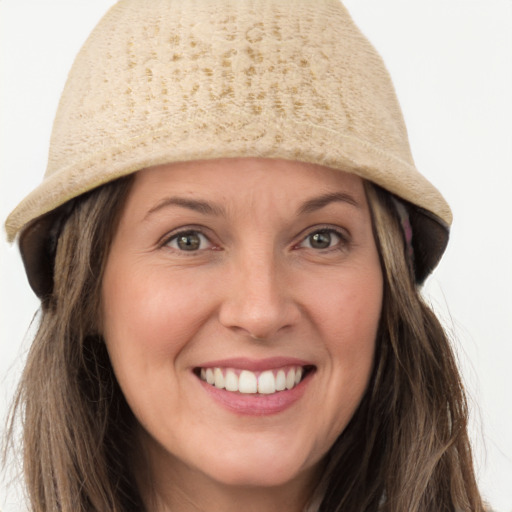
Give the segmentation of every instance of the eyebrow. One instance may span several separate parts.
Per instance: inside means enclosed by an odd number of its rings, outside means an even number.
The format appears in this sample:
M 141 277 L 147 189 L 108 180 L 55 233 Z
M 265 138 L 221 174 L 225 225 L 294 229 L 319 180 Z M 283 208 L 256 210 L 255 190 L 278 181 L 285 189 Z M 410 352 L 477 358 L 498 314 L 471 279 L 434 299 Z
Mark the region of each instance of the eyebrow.
M 162 209 L 175 206 L 188 209 L 206 215 L 211 215 L 220 216 L 224 215 L 224 211 L 222 207 L 202 200 L 191 199 L 174 196 L 165 198 L 160 201 L 146 213 L 144 220 Z M 351 195 L 344 193 L 337 192 L 335 193 L 329 193 L 316 197 L 310 199 L 304 202 L 297 210 L 297 215 L 302 215 L 314 212 L 334 202 L 342 202 L 347 203 L 358 208 L 362 207 Z
M 177 197 L 166 197 L 160 201 L 146 213 L 144 220 L 155 213 L 167 207 L 175 206 L 188 209 L 206 215 L 212 215 L 219 216 L 223 214 L 223 209 L 219 206 L 210 203 L 206 201 Z
M 329 193 L 310 199 L 306 201 L 299 207 L 298 211 L 298 215 L 312 213 L 334 202 L 340 202 L 347 203 L 357 208 L 361 208 L 361 206 L 351 195 L 344 193 L 338 192 L 333 193 Z

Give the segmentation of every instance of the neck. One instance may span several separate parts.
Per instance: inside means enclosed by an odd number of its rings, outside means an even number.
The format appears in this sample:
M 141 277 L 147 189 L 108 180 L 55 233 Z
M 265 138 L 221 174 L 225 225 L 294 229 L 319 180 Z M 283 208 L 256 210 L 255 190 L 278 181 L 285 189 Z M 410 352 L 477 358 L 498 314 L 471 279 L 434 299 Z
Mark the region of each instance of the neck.
M 146 499 L 146 506 L 148 510 L 153 510 L 161 512 L 238 512 L 242 510 L 246 512 L 304 512 L 311 490 L 299 492 L 295 489 L 277 488 L 219 488 L 211 488 L 207 490 L 203 487 L 201 491 L 185 487 L 172 485 L 164 489 L 156 490 Z

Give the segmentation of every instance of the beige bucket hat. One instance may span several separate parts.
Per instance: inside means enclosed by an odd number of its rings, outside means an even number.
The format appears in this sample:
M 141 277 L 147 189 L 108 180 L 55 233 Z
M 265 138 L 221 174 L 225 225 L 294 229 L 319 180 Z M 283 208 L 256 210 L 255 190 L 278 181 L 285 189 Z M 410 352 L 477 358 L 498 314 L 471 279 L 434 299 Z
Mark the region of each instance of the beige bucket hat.
M 47 169 L 43 182 L 16 207 L 5 223 L 9 241 L 19 236 L 20 247 L 31 286 L 42 297 L 52 288 L 45 240 L 66 202 L 98 186 L 147 167 L 170 162 L 245 156 L 288 159 L 320 164 L 354 173 L 396 195 L 407 204 L 414 235 L 413 242 L 417 278 L 420 283 L 436 265 L 446 246 L 452 215 L 446 202 L 436 188 L 416 170 L 409 147 L 407 133 L 391 80 L 380 57 L 352 21 L 349 14 L 338 0 L 121 0 L 105 15 L 81 49 L 70 72 L 54 122 Z

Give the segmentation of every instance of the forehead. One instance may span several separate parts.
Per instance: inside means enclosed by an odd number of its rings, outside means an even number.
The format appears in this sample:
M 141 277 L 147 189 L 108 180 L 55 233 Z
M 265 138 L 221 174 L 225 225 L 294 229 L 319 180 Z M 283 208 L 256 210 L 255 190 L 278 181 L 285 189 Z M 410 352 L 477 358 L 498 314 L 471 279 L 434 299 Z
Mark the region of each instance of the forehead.
M 360 200 L 364 199 L 363 180 L 356 175 L 319 165 L 301 162 L 277 159 L 251 158 L 235 158 L 171 163 L 142 170 L 137 173 L 131 194 L 139 193 L 143 196 L 158 195 L 171 192 L 176 193 L 194 194 L 198 192 L 208 194 L 211 199 L 221 200 L 226 197 L 235 194 L 243 195 L 246 199 L 250 197 L 262 200 L 270 194 L 277 199 L 297 197 L 313 193 L 327 193 L 337 190 L 342 190 L 353 195 Z

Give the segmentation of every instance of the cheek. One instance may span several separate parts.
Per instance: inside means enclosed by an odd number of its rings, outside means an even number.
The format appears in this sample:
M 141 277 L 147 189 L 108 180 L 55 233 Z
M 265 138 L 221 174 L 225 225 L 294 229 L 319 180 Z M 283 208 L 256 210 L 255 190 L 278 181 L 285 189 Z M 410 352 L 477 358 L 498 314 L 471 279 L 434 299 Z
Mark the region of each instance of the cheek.
M 181 286 L 179 279 L 166 278 L 166 274 L 154 268 L 145 268 L 143 272 L 133 271 L 134 265 L 130 265 L 131 272 L 127 271 L 118 259 L 116 268 L 106 269 L 102 292 L 103 334 L 116 378 L 131 409 L 142 425 L 149 429 L 149 425 L 167 425 L 169 420 L 166 416 L 170 409 L 179 415 L 184 406 L 180 398 L 184 393 L 182 376 L 187 370 L 182 355 L 204 318 L 205 306 L 201 307 L 198 299 L 199 291 L 192 288 L 189 281 L 187 286 Z
M 341 311 L 333 308 L 331 318 L 339 320 L 326 334 L 327 342 L 334 374 L 339 381 L 339 385 L 346 396 L 352 396 L 357 402 L 364 392 L 369 379 L 373 364 L 377 332 L 380 318 L 380 302 L 359 301 L 357 297 L 350 295 L 340 300 Z
M 119 260 L 116 269 L 107 267 L 102 292 L 102 307 L 103 333 L 116 376 L 127 398 L 142 388 L 149 392 L 152 385 L 157 382 L 163 385 L 174 385 L 175 369 L 179 361 L 179 356 L 199 321 L 197 317 L 197 300 L 194 304 L 193 293 L 184 293 L 177 282 L 172 283 L 154 269 L 146 269 L 143 273 L 132 270 L 127 271 Z
M 167 279 L 165 274 L 155 269 L 144 269 L 144 272 L 124 271 L 119 265 L 114 272 L 106 272 L 103 288 L 102 302 L 104 333 L 110 344 L 118 343 L 149 355 L 170 349 L 179 350 L 180 340 L 186 336 L 200 320 L 198 319 L 200 294 L 189 281 L 185 286 L 181 286 L 179 280 Z
M 347 286 L 338 294 L 337 300 L 332 300 L 331 317 L 339 319 L 330 338 L 333 357 L 341 367 L 345 367 L 347 372 L 350 376 L 355 388 L 361 385 L 365 387 L 370 375 L 373 363 L 376 338 L 380 319 L 382 304 L 382 285 L 379 272 L 373 279 L 355 281 L 351 287 Z
M 320 330 L 324 331 L 324 337 L 328 340 L 329 350 L 335 352 L 341 351 L 346 352 L 348 356 L 364 356 L 370 349 L 372 353 L 381 313 L 383 290 L 382 275 L 378 266 L 373 266 L 371 271 L 348 272 L 333 277 L 329 280 L 324 280 L 322 287 L 318 288 L 310 287 L 314 291 L 310 295 L 309 303 L 316 319 L 315 323 Z
M 326 410 L 330 410 L 330 416 L 325 416 L 327 437 L 332 444 L 346 427 L 356 410 L 367 388 L 373 367 L 376 341 L 382 306 L 382 278 L 379 270 L 369 274 L 361 274 L 354 279 L 346 277 L 334 280 L 324 287 L 323 294 L 312 297 L 312 307 L 315 307 L 315 324 L 324 341 L 328 368 L 326 376 L 324 403 Z

